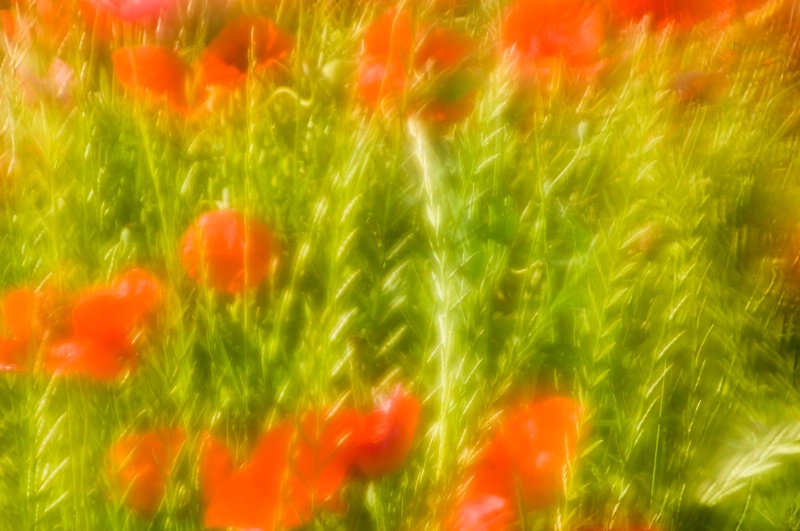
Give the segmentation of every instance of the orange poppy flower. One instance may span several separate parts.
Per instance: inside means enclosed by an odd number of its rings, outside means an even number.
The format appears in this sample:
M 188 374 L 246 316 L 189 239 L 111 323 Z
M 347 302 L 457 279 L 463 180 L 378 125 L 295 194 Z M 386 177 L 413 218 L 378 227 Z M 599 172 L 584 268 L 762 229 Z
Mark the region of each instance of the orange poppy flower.
M 499 438 L 495 437 L 481 452 L 467 475 L 467 484 L 445 526 L 448 531 L 470 531 L 475 530 L 498 531 L 511 529 L 511 524 L 517 520 L 517 499 L 513 468 L 508 453 Z
M 409 104 L 431 122 L 450 123 L 466 117 L 474 107 L 477 81 L 466 64 L 476 50 L 474 39 L 450 29 L 435 27 L 421 30 L 415 38 L 412 33 L 412 22 L 409 12 L 389 10 L 371 23 L 365 31 L 362 55 L 359 65 L 357 88 L 362 99 L 369 107 L 376 108 L 385 102 L 397 106 L 407 90 L 410 76 L 425 81 L 424 94 L 415 97 Z
M 243 16 L 235 18 L 227 23 L 216 37 L 208 44 L 200 59 L 200 77 L 201 87 L 221 86 L 230 88 L 241 84 L 246 78 L 251 58 L 253 58 L 255 69 L 262 72 L 274 69 L 282 64 L 288 57 L 294 45 L 294 37 L 281 29 L 269 18 L 258 16 Z
M 367 28 L 364 34 L 362 58 L 358 70 L 358 90 L 363 100 L 371 107 L 376 108 L 384 99 L 399 98 L 406 91 L 408 65 L 412 50 L 412 31 L 410 13 L 402 11 L 389 10 L 372 22 Z
M 360 445 L 363 437 L 364 419 L 355 409 L 344 409 L 334 412 L 309 411 L 300 418 L 290 453 L 290 470 L 287 488 L 288 498 L 283 517 L 283 526 L 292 527 L 310 521 L 316 508 L 338 508 L 341 503 L 337 496 L 339 489 L 346 479 L 355 459 L 357 449 Z
M 691 0 L 614 0 L 614 10 L 617 17 L 626 21 L 637 21 L 648 15 L 652 17 L 655 25 L 660 28 L 673 24 L 682 28 L 689 28 L 701 22 L 714 18 L 725 20 L 735 11 L 736 7 L 733 0 L 705 0 L 701 1 Z
M 581 413 L 581 407 L 569 397 L 555 397 L 531 404 L 524 404 L 510 413 L 501 427 L 500 438 L 515 472 L 522 497 L 527 507 L 531 509 L 551 505 L 563 492 L 563 483 L 564 471 L 575 455 L 578 437 L 578 429 Z
M 472 38 L 458 32 L 443 28 L 431 28 L 422 39 L 415 55 L 415 67 L 417 72 L 429 72 L 432 77 L 432 82 L 429 88 L 430 94 L 426 101 L 420 105 L 425 116 L 434 122 L 443 124 L 455 122 L 466 118 L 475 106 L 477 91 L 477 76 L 470 70 L 469 59 L 474 57 L 477 46 Z
M 161 289 L 159 285 L 149 273 L 142 269 L 134 268 L 117 277 L 112 284 L 112 289 L 118 296 L 127 301 L 135 315 L 139 316 L 143 316 L 152 311 L 159 302 L 161 298 Z
M 115 77 L 126 89 L 136 93 L 147 93 L 157 98 L 165 98 L 174 109 L 181 111 L 187 111 L 186 87 L 189 69 L 174 50 L 157 46 L 139 46 L 121 48 L 113 52 L 112 57 Z
M 563 66 L 575 77 L 585 79 L 594 76 L 602 65 L 599 52 L 605 36 L 605 19 L 603 11 L 598 3 L 584 0 L 519 0 L 507 10 L 502 29 L 501 44 L 503 50 L 509 53 L 518 70 L 524 77 L 547 78 Z
M 182 264 L 188 275 L 199 282 L 205 281 L 212 289 L 228 292 L 240 292 L 258 285 L 268 274 L 275 264 L 278 252 L 276 239 L 266 225 L 254 219 L 246 219 L 243 214 L 233 210 L 222 210 L 203 214 L 185 233 L 182 240 Z
M 397 470 L 406 459 L 412 447 L 420 412 L 420 402 L 415 396 L 406 394 L 401 385 L 398 385 L 391 397 L 383 401 L 379 408 L 364 418 L 364 437 L 356 452 L 356 466 L 367 478 L 375 478 L 389 474 Z
M 259 528 L 267 530 L 275 529 L 279 521 L 284 497 L 283 479 L 287 471 L 289 456 L 289 447 L 295 428 L 289 423 L 285 423 L 267 432 L 257 447 L 250 463 L 223 481 L 212 496 L 205 514 L 205 527 Z
M 155 431 L 131 435 L 117 441 L 109 450 L 111 483 L 115 494 L 121 497 L 122 502 L 129 508 L 144 517 L 149 518 L 156 512 L 164 497 L 170 472 L 176 458 L 186 440 L 186 433 L 181 429 L 163 429 Z
M 234 466 L 233 459 L 226 445 L 220 439 L 207 432 L 202 435 L 200 443 L 199 460 L 199 477 L 202 497 L 205 505 L 208 506 L 219 488 L 234 472 Z
M 71 310 L 72 336 L 50 347 L 44 366 L 51 374 L 83 374 L 99 380 L 110 380 L 135 367 L 136 362 L 132 341 L 135 329 L 144 316 L 153 309 L 160 296 L 158 286 L 149 274 L 139 269 L 133 269 L 114 280 L 113 289 L 103 289 L 91 291 L 78 299 Z
M 45 326 L 41 316 L 47 301 L 46 294 L 35 292 L 25 287 L 8 293 L 3 301 L 3 315 L 12 337 L 0 339 L 0 372 L 26 372 L 32 363 L 28 358 L 31 350 L 31 343 L 41 341 Z

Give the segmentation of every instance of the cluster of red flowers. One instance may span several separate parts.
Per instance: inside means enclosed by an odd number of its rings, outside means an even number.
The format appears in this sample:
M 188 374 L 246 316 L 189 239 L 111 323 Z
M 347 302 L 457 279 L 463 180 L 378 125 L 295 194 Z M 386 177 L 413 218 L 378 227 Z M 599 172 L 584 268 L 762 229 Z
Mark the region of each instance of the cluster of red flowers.
M 613 61 L 605 56 L 607 36 L 615 29 L 646 19 L 656 28 L 672 27 L 685 29 L 714 20 L 723 25 L 739 15 L 760 6 L 765 0 L 710 0 L 702 2 L 686 0 L 517 0 L 504 11 L 499 50 L 512 64 L 520 80 L 546 84 L 557 74 L 573 81 L 589 81 Z M 460 121 L 471 113 L 476 101 L 480 75 L 476 40 L 458 30 L 414 20 L 408 11 L 389 10 L 376 18 L 366 28 L 354 83 L 365 106 L 375 109 L 398 109 L 418 115 L 430 122 L 444 124 Z M 126 91 L 166 102 L 176 111 L 196 115 L 215 106 L 217 102 L 243 84 L 250 71 L 274 78 L 288 70 L 287 62 L 294 46 L 295 37 L 277 26 L 271 18 L 255 15 L 241 15 L 230 18 L 190 65 L 173 47 L 155 45 L 125 46 L 112 51 L 113 74 Z M 141 0 L 125 2 L 102 0 L 79 0 L 79 10 L 85 28 L 96 41 L 109 47 L 130 29 L 153 34 L 160 28 L 176 26 L 181 18 L 176 0 Z M 71 69 L 56 57 L 49 72 L 42 78 L 21 66 L 20 75 L 28 93 L 61 95 L 71 78 Z M 71 18 L 60 2 L 37 1 L 34 8 L 42 28 L 37 38 L 59 43 L 69 31 Z M 27 0 L 16 0 L 14 9 L 0 11 L 3 28 L 9 38 L 19 38 L 18 12 L 30 7 Z
M 564 482 L 576 452 L 582 410 L 578 403 L 567 397 L 553 397 L 542 401 L 521 404 L 503 413 L 498 431 L 484 448 L 469 471 L 461 496 L 446 526 L 449 531 L 469 531 L 476 530 L 497 531 L 511 529 L 519 519 L 519 509 L 532 510 L 549 506 L 564 494 Z
M 233 456 L 222 441 L 206 432 L 200 435 L 197 453 L 197 475 L 204 504 L 206 527 L 256 528 L 261 529 L 292 528 L 310 521 L 318 510 L 341 512 L 345 507 L 340 495 L 342 486 L 350 479 L 373 479 L 393 473 L 401 467 L 411 450 L 420 413 L 420 401 L 398 385 L 391 396 L 383 400 L 374 411 L 364 415 L 350 408 L 333 411 L 310 411 L 276 426 L 265 433 L 245 463 L 237 469 Z M 144 517 L 151 517 L 162 502 L 172 468 L 187 439 L 183 429 L 163 429 L 121 438 L 110 449 L 112 488 L 124 504 Z
M 161 298 L 161 287 L 148 272 L 141 269 L 132 269 L 115 279 L 110 286 L 91 290 L 79 296 L 71 306 L 69 322 L 58 313 L 64 305 L 58 305 L 55 295 L 48 290 L 35 291 L 25 288 L 13 291 L 4 298 L 3 311 L 10 336 L 0 340 L 0 372 L 28 372 L 37 366 L 36 353 L 44 346 L 43 369 L 52 375 L 79 374 L 98 380 L 112 380 L 136 366 L 135 341 Z M 265 225 L 234 210 L 221 210 L 204 214 L 186 231 L 181 244 L 182 263 L 189 276 L 215 290 L 233 293 L 257 286 L 277 264 L 277 240 Z
M 0 341 L 0 371 L 13 372 L 28 372 L 36 366 L 36 353 L 45 345 L 42 367 L 49 374 L 80 374 L 99 380 L 113 379 L 136 365 L 135 339 L 160 299 L 160 287 L 148 273 L 140 269 L 132 269 L 114 280 L 110 286 L 91 290 L 77 298 L 71 308 L 69 323 L 59 316 L 54 294 L 48 291 L 34 291 L 24 288 L 9 293 L 4 300 L 4 314 L 11 337 Z

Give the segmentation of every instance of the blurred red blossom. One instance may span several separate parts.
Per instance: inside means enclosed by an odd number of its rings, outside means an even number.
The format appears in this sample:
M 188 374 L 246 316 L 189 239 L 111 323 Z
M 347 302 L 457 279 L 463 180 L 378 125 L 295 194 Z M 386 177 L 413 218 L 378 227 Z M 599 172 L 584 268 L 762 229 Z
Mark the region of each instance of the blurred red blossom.
M 415 36 L 410 15 L 407 11 L 389 10 L 374 20 L 364 31 L 363 48 L 358 70 L 357 89 L 364 103 L 373 108 L 377 108 L 384 104 L 397 107 L 405 101 L 408 107 L 432 122 L 444 124 L 455 122 L 467 116 L 474 107 L 477 81 L 471 67 L 477 47 L 473 39 L 457 31 L 439 27 L 421 27 Z M 415 94 L 406 94 L 412 85 L 420 85 L 424 89 Z
M 346 408 L 333 411 L 309 411 L 300 416 L 296 425 L 296 432 L 290 452 L 287 505 L 284 511 L 283 523 L 287 528 L 309 522 L 313 516 L 315 509 L 326 508 L 337 510 L 339 505 L 338 491 L 348 477 L 348 473 L 354 463 L 357 449 L 363 439 L 364 423 L 363 417 L 353 409 Z
M 72 335 L 49 347 L 45 362 L 45 369 L 52 374 L 80 374 L 99 380 L 110 380 L 135 367 L 136 363 L 133 341 L 134 332 L 159 299 L 160 287 L 145 271 L 133 269 L 117 278 L 110 289 L 95 289 L 78 298 L 71 311 Z
M 181 244 L 182 265 L 189 276 L 199 282 L 205 282 L 213 289 L 225 292 L 240 292 L 256 286 L 266 277 L 276 264 L 278 253 L 277 241 L 268 227 L 258 220 L 246 217 L 241 213 L 234 210 L 221 210 L 202 214 L 183 236 Z
M 363 439 L 356 449 L 356 464 L 360 472 L 370 479 L 389 474 L 397 470 L 405 461 L 412 447 L 421 408 L 418 397 L 406 393 L 402 386 L 398 385 L 391 396 L 384 399 L 376 410 L 366 415 L 364 419 L 364 434 Z
M 45 293 L 33 291 L 27 288 L 21 288 L 8 293 L 3 300 L 3 315 L 10 333 L 10 337 L 0 339 L 0 372 L 25 372 L 31 368 L 30 353 L 33 345 L 41 340 L 45 327 L 42 317 L 47 301 L 47 297 Z
M 216 99 L 244 83 L 252 60 L 254 72 L 275 74 L 286 68 L 285 64 L 294 46 L 294 36 L 281 29 L 268 17 L 241 15 L 229 21 L 207 46 L 201 55 L 198 65 L 199 75 L 199 92 L 197 99 L 207 107 L 212 107 Z
M 248 463 L 223 481 L 212 496 L 205 515 L 205 527 L 227 527 L 273 529 L 279 526 L 290 528 L 309 522 L 318 509 L 340 510 L 339 490 L 347 478 L 348 472 L 354 461 L 355 449 L 361 440 L 363 429 L 363 418 L 354 409 L 343 409 L 335 411 L 307 411 L 293 422 L 287 421 L 268 431 L 262 438 Z
M 186 112 L 188 108 L 186 94 L 186 90 L 188 81 L 189 69 L 174 50 L 158 46 L 138 46 L 121 48 L 114 51 L 112 55 L 115 76 L 124 88 L 135 93 L 146 93 L 156 98 L 163 98 L 176 110 Z
M 186 435 L 183 429 L 161 429 L 159 430 L 126 436 L 113 444 L 109 451 L 109 468 L 112 492 L 120 498 L 122 503 L 142 517 L 149 518 L 156 512 L 164 497 L 169 476 L 175 460 L 186 440 Z
M 511 529 L 517 519 L 517 506 L 521 502 L 526 510 L 543 508 L 552 505 L 563 494 L 565 471 L 575 456 L 581 412 L 580 406 L 569 397 L 553 397 L 542 401 L 519 404 L 502 414 L 499 428 L 495 435 L 482 450 L 467 474 L 468 480 L 446 524 L 446 529 L 453 531 L 500 530 Z
M 283 492 L 283 479 L 288 467 L 289 446 L 293 433 L 293 426 L 287 422 L 267 432 L 262 438 L 249 463 L 228 477 L 217 487 L 208 504 L 204 519 L 205 527 L 222 527 L 275 529 L 278 524 L 282 508 Z
M 599 53 L 606 34 L 606 16 L 600 3 L 583 0 L 517 0 L 506 12 L 502 28 L 501 41 L 502 50 L 509 54 L 513 64 L 524 78 L 547 80 L 563 69 L 570 77 L 584 80 L 593 78 L 605 64 Z

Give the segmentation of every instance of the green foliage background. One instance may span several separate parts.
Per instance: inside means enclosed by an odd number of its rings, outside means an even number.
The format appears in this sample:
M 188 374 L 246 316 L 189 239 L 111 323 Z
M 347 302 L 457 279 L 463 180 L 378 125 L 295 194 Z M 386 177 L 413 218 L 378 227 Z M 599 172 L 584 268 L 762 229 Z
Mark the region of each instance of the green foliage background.
M 518 397 L 557 392 L 577 397 L 584 406 L 586 431 L 565 499 L 555 507 L 525 517 L 530 530 L 647 525 L 673 530 L 800 529 L 800 418 L 798 414 L 798 285 L 785 278 L 797 253 L 800 188 L 794 36 L 765 22 L 754 30 L 740 21 L 722 34 L 702 29 L 685 36 L 634 29 L 603 51 L 616 62 L 608 79 L 583 91 L 564 86 L 516 94 L 512 74 L 495 53 L 503 2 L 487 0 L 460 12 L 418 8 L 419 15 L 479 36 L 486 72 L 475 113 L 452 130 L 438 131 L 395 115 L 374 115 L 360 106 L 354 91 L 354 70 L 364 26 L 382 9 L 377 5 L 330 1 L 283 3 L 267 10 L 245 1 L 244 10 L 266 13 L 298 36 L 287 85 L 256 78 L 219 112 L 190 122 L 123 93 L 113 80 L 107 53 L 76 27 L 58 53 L 76 69 L 72 108 L 25 102 L 14 71 L 22 60 L 45 61 L 8 42 L 0 65 L 2 138 L 7 175 L 3 178 L 0 216 L 0 283 L 8 289 L 47 282 L 73 290 L 104 283 L 132 264 L 146 267 L 164 281 L 166 297 L 156 328 L 146 339 L 139 371 L 112 385 L 34 375 L 3 375 L 0 379 L 0 529 L 128 530 L 201 528 L 202 514 L 188 451 L 154 522 L 143 521 L 108 499 L 105 451 L 122 434 L 163 426 L 185 426 L 192 437 L 209 428 L 244 458 L 264 428 L 298 410 L 343 402 L 369 408 L 372 388 L 400 380 L 423 398 L 423 416 L 415 448 L 404 471 L 373 484 L 348 486 L 349 513 L 343 518 L 323 515 L 310 529 L 437 530 L 497 408 Z M 180 236 L 198 214 L 222 205 L 241 209 L 270 223 L 282 242 L 280 266 L 271 282 L 241 297 L 224 297 L 197 286 L 182 272 L 178 251 Z M 676 71 L 714 71 L 722 49 L 737 56 L 725 97 L 717 103 L 680 104 L 673 89 Z M 220 21 L 191 25 L 177 36 L 181 54 L 191 61 Z M 145 37 L 131 32 L 122 43 L 141 43 Z

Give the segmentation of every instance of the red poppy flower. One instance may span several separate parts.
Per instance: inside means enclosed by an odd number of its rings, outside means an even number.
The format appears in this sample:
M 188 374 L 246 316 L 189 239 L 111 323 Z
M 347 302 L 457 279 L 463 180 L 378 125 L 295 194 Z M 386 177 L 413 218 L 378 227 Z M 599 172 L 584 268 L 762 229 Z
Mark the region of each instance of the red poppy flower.
M 637 21 L 648 15 L 652 17 L 657 27 L 663 27 L 670 24 L 674 24 L 680 27 L 689 28 L 699 23 L 713 18 L 726 19 L 735 11 L 734 0 L 614 0 L 615 15 L 624 20 Z
M 410 106 L 431 121 L 439 123 L 450 123 L 466 117 L 474 106 L 476 91 L 476 79 L 467 64 L 477 48 L 474 39 L 453 30 L 436 27 L 421 30 L 417 36 L 413 37 L 411 18 L 409 12 L 389 10 L 371 23 L 365 31 L 362 55 L 358 72 L 358 91 L 365 103 L 375 109 L 385 102 L 396 106 L 407 90 L 410 76 L 422 84 L 423 90 L 412 98 Z
M 356 463 L 359 470 L 370 479 L 389 474 L 398 469 L 406 459 L 412 447 L 420 412 L 420 402 L 415 396 L 406 394 L 399 384 L 391 397 L 383 401 L 379 408 L 364 418 L 364 434 L 363 441 L 356 449 Z
M 112 289 L 103 289 L 91 291 L 78 299 L 72 309 L 72 336 L 51 347 L 45 360 L 45 367 L 51 374 L 83 374 L 99 380 L 110 380 L 135 367 L 136 361 L 133 348 L 132 339 L 137 326 L 146 313 L 152 310 L 159 298 L 159 288 L 153 279 L 143 270 L 134 269 L 116 278 Z
M 167 481 L 174 462 L 186 439 L 185 433 L 182 429 L 163 430 L 131 435 L 117 441 L 110 449 L 110 474 L 113 491 L 127 507 L 144 517 L 151 517 L 159 507 L 165 495 Z
M 417 72 L 429 72 L 431 79 L 427 101 L 421 104 L 424 115 L 434 122 L 445 124 L 461 120 L 467 117 L 474 107 L 477 93 L 477 77 L 467 63 L 473 57 L 476 50 L 476 42 L 471 38 L 458 32 L 443 28 L 433 28 L 424 35 L 415 54 L 415 67 Z
M 503 50 L 507 51 L 522 75 L 540 78 L 546 78 L 563 65 L 574 77 L 585 78 L 594 76 L 602 65 L 599 53 L 605 34 L 605 27 L 603 11 L 598 3 L 581 0 L 520 0 L 510 6 L 506 14 L 502 30 L 501 43 Z
M 204 51 L 201 58 L 201 83 L 202 87 L 213 86 L 233 87 L 243 82 L 246 78 L 252 56 L 255 69 L 262 72 L 276 68 L 287 59 L 294 45 L 294 37 L 277 27 L 271 19 L 259 16 L 239 16 L 226 24 L 220 32 L 209 44 Z
M 365 102 L 374 109 L 385 99 L 398 98 L 405 92 L 407 81 L 407 72 L 412 50 L 412 38 L 411 19 L 408 12 L 389 10 L 371 23 L 367 28 L 364 35 L 362 58 L 359 66 L 358 77 L 358 91 Z
M 291 527 L 310 521 L 315 509 L 336 507 L 340 506 L 340 501 L 336 496 L 354 462 L 357 449 L 360 445 L 363 437 L 364 423 L 363 417 L 354 409 L 344 409 L 334 412 L 323 412 L 311 411 L 304 414 L 298 424 L 290 455 L 290 472 L 288 482 L 288 501 L 284 511 L 283 526 Z
M 240 292 L 258 285 L 268 274 L 275 264 L 278 252 L 276 239 L 264 224 L 254 219 L 246 219 L 243 214 L 233 210 L 222 210 L 203 214 L 185 233 L 182 240 L 182 264 L 188 275 L 199 282 L 205 281 L 213 289 L 228 292 Z
M 555 397 L 540 402 L 522 405 L 509 414 L 501 428 L 500 437 L 516 474 L 523 499 L 528 508 L 536 508 L 550 505 L 563 491 L 564 470 L 575 456 L 578 437 L 578 429 L 581 412 L 580 406 L 568 397 Z
M 178 111 L 187 111 L 186 89 L 188 68 L 174 50 L 157 46 L 138 46 L 121 48 L 113 52 L 112 57 L 115 75 L 118 80 L 126 89 L 136 93 L 147 93 L 157 98 L 164 98 Z
M 199 477 L 202 497 L 205 505 L 208 506 L 220 487 L 234 472 L 234 466 L 233 459 L 226 445 L 218 438 L 207 432 L 202 435 L 200 443 L 199 460 Z
M 118 296 L 127 301 L 135 315 L 139 316 L 143 316 L 152 311 L 159 302 L 161 298 L 160 287 L 153 277 L 149 273 L 142 269 L 134 268 L 117 277 L 112 284 L 112 289 Z
M 22 288 L 8 293 L 3 301 L 3 315 L 12 337 L 0 339 L 0 372 L 25 372 L 32 363 L 28 358 L 31 350 L 31 343 L 40 341 L 44 332 L 44 324 L 41 317 L 48 299 L 44 293 L 38 293 L 26 288 Z
M 512 464 L 505 448 L 500 440 L 496 438 L 487 444 L 468 473 L 468 483 L 445 526 L 448 531 L 507 531 L 517 519 L 517 501 Z
M 276 529 L 281 512 L 284 497 L 283 479 L 287 471 L 289 456 L 289 447 L 295 428 L 289 423 L 284 423 L 265 434 L 258 446 L 250 463 L 246 466 L 223 481 L 212 496 L 205 514 L 205 527 L 259 528 L 267 530 Z

